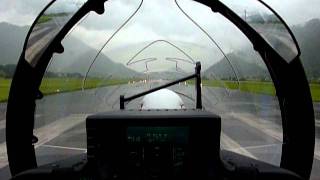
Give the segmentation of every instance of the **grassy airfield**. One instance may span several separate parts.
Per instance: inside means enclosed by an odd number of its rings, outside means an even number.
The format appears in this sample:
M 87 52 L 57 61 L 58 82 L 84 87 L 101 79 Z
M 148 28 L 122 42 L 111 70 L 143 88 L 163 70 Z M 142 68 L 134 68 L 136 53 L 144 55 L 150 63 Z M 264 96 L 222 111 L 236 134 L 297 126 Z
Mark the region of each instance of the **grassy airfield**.
M 75 91 L 82 90 L 83 81 L 82 78 L 44 78 L 42 82 L 40 89 L 43 94 L 46 95 L 54 94 L 58 93 L 69 92 Z M 106 80 L 100 79 L 87 79 L 87 80 L 84 86 L 84 89 L 91 89 L 99 87 L 109 86 L 116 85 L 125 84 L 129 81 L 127 80 L 111 79 Z M 8 100 L 8 97 L 11 83 L 11 79 L 8 79 L 0 78 L 0 102 L 4 102 Z
M 242 81 L 238 84 L 237 82 L 231 81 L 204 80 L 202 82 L 203 86 L 218 87 L 229 88 L 227 89 L 238 90 L 245 92 L 255 93 L 269 95 L 275 96 L 275 90 L 274 86 L 272 82 L 248 81 Z M 42 83 L 40 88 L 41 92 L 45 95 L 67 92 L 77 91 L 82 89 L 83 83 L 82 78 L 45 78 Z M 106 80 L 95 78 L 97 79 L 88 79 L 84 85 L 84 89 L 93 89 L 93 88 L 125 84 L 129 81 L 125 79 L 110 79 Z M 7 101 L 11 82 L 11 79 L 0 78 L 0 102 L 4 102 Z M 310 86 L 312 97 L 314 102 L 320 102 L 320 84 L 312 83 Z

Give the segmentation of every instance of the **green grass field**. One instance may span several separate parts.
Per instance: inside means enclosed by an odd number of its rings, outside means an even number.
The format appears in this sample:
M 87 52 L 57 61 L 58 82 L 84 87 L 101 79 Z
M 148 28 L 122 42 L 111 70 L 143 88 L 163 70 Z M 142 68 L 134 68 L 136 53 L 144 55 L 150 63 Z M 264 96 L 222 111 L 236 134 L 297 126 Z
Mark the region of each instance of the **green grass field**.
M 82 88 L 82 79 L 74 78 L 69 79 L 63 78 L 65 79 L 57 78 L 44 78 L 40 87 L 41 92 L 45 95 L 58 93 L 74 91 L 81 90 Z M 98 79 L 88 79 L 85 84 L 84 89 L 90 89 L 100 87 L 116 85 L 125 84 L 129 81 L 127 80 L 122 80 L 110 79 L 106 80 Z
M 37 24 L 41 24 L 49 21 L 53 18 L 52 17 L 44 15 L 42 16 L 41 16 L 37 22 Z
M 271 95 L 275 95 L 275 89 L 272 83 L 270 82 L 265 82 L 247 81 L 241 81 L 238 83 L 231 81 L 225 81 L 207 80 L 203 80 L 202 82 L 204 86 L 219 87 L 225 87 L 229 89 L 235 90 L 238 89 L 241 91 L 254 93 Z
M 82 89 L 82 79 L 78 78 L 69 78 L 71 79 L 63 78 L 44 78 L 40 87 L 41 92 L 45 95 L 60 93 L 73 91 L 77 91 Z M 129 81 L 127 80 L 122 80 L 110 79 L 106 80 L 98 79 L 88 79 L 86 82 L 84 89 L 90 89 L 98 87 L 110 86 L 114 85 L 125 84 Z M 7 101 L 10 87 L 11 81 L 10 79 L 4 79 L 0 78 L 0 102 L 4 102 Z
M 11 79 L 4 79 L 0 77 L 0 102 L 7 101 L 8 96 L 10 88 L 11 83 Z
M 240 89 L 240 91 L 262 94 L 275 95 L 275 90 L 273 84 L 270 82 L 245 81 L 241 81 L 239 84 L 235 82 L 229 81 L 221 81 L 207 80 L 203 80 L 202 82 L 204 86 L 219 87 L 225 87 L 229 89 Z M 71 79 L 63 78 L 45 78 L 42 83 L 40 90 L 46 95 L 67 92 L 73 91 L 77 91 L 82 89 L 82 79 L 78 78 L 69 78 Z M 95 79 L 88 79 L 85 85 L 84 89 L 90 89 L 98 87 L 110 86 L 115 85 L 126 84 L 129 80 L 121 80 L 111 79 L 107 80 Z M 11 81 L 11 79 L 6 79 L 0 78 L 0 102 L 6 102 L 8 97 Z M 320 102 L 320 84 L 310 84 L 313 101 Z
M 231 81 L 227 81 L 207 80 L 203 80 L 202 82 L 204 86 L 219 87 L 224 87 L 230 89 L 238 89 L 241 91 L 255 93 L 261 94 L 274 95 L 276 94 L 274 86 L 272 82 L 268 82 L 248 81 L 240 81 L 240 83 L 238 83 Z M 313 101 L 318 102 L 320 102 L 320 84 L 310 84 L 310 87 Z
M 310 86 L 311 90 L 311 94 L 312 94 L 313 101 L 320 102 L 320 84 L 311 84 Z
M 54 18 L 60 16 L 68 16 L 68 13 L 55 13 L 51 14 L 44 14 L 38 19 L 37 24 L 45 23 L 52 20 Z

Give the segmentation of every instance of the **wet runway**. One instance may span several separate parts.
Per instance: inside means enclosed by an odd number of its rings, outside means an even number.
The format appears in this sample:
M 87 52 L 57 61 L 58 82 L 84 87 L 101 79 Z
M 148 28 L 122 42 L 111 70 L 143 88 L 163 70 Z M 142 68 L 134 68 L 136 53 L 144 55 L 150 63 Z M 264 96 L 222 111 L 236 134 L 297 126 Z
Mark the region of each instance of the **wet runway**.
M 86 116 L 99 112 L 110 111 L 114 109 L 119 109 L 119 99 L 120 95 L 129 96 L 150 88 L 151 85 L 140 83 L 126 85 L 106 87 L 90 90 L 59 94 L 47 96 L 44 99 L 37 101 L 37 106 L 35 126 L 35 135 L 39 137 L 39 141 L 36 145 L 37 160 L 39 165 L 56 161 L 76 154 L 80 154 L 86 151 L 86 141 L 85 120 Z M 221 116 L 222 120 L 221 148 L 236 152 L 257 159 L 276 165 L 280 165 L 282 138 L 281 117 L 279 108 L 277 98 L 270 96 L 253 94 L 236 91 L 232 91 L 219 88 L 203 87 L 202 94 L 203 105 L 205 109 Z M 194 86 L 181 84 L 171 88 L 180 93 L 186 107 L 191 108 L 195 108 L 195 93 Z M 1 133 L 0 146 L 0 179 L 7 179 L 9 171 L 6 164 L 5 140 Z M 319 157 L 314 158 L 314 167 L 312 179 L 320 179 L 320 166 Z M 129 103 L 126 107 L 128 109 L 139 109 L 141 98 Z M 157 86 L 160 84 L 155 83 L 151 86 Z

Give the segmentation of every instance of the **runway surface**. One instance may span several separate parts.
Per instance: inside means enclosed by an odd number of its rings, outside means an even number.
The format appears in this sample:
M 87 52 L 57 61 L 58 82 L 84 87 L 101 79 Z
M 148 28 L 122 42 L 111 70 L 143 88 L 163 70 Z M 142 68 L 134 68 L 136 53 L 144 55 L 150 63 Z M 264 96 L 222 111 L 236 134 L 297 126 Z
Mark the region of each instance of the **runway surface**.
M 47 96 L 41 100 L 37 101 L 37 105 L 35 127 L 35 135 L 40 139 L 36 146 L 37 161 L 39 165 L 45 164 L 66 158 L 76 154 L 80 154 L 86 152 L 86 142 L 85 119 L 88 115 L 99 112 L 110 111 L 114 109 L 119 109 L 119 99 L 120 95 L 124 95 L 129 96 L 148 89 L 152 86 L 158 86 L 158 83 L 148 84 L 140 83 L 117 86 L 113 86 L 94 89 L 90 90 L 65 93 Z M 261 95 L 210 87 L 203 87 L 202 92 L 202 96 L 203 104 L 206 110 L 214 112 L 222 117 L 221 148 L 232 151 L 279 166 L 281 155 L 282 138 L 281 117 L 278 102 L 276 97 Z M 9 173 L 7 162 L 5 143 L 5 124 L 3 120 L 0 123 L 0 179 L 8 179 Z M 191 99 L 195 99 L 195 93 L 194 86 L 182 84 L 169 88 L 183 94 L 181 96 L 187 108 L 195 108 L 195 102 Z M 317 135 L 316 153 L 314 160 L 314 167 L 312 175 L 312 179 L 320 179 L 320 142 Z M 129 103 L 126 107 L 128 109 L 140 109 L 141 98 Z M 0 104 L 0 117 L 4 119 L 5 104 Z

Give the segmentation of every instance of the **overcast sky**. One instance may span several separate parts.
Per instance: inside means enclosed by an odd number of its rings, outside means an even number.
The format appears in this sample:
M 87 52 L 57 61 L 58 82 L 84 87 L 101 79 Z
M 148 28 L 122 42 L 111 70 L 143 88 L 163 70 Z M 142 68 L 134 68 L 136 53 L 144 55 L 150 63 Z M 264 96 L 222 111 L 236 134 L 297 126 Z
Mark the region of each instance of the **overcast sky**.
M 173 0 L 146 0 L 137 14 L 118 34 L 103 51 L 108 56 L 124 64 L 140 49 L 147 44 L 143 42 L 151 42 L 155 40 L 164 39 L 172 41 L 178 46 L 188 52 L 193 59 L 200 59 L 208 66 L 216 62 L 204 60 L 206 59 L 221 59 L 222 55 L 219 51 L 206 36 L 183 15 L 175 5 Z M 72 35 L 79 38 L 93 48 L 99 49 L 110 36 L 135 10 L 141 1 L 125 0 L 110 0 L 105 6 L 107 11 L 103 16 L 99 16 L 92 12 L 84 22 L 73 31 Z M 221 16 L 218 14 L 213 14 L 210 9 L 202 5 L 186 0 L 179 0 L 181 7 L 205 29 L 209 32 L 226 53 L 231 52 L 238 48 L 243 48 L 244 44 L 249 44 L 244 36 Z M 319 0 L 310 0 L 306 1 L 298 0 L 264 0 L 279 13 L 289 25 L 301 24 L 313 18 L 320 18 L 320 4 Z M 50 0 L 0 0 L 0 22 L 7 22 L 18 25 L 30 25 L 36 16 Z M 57 0 L 55 9 L 70 11 L 75 9 L 75 4 L 79 4 L 82 0 Z M 150 56 L 156 56 L 164 58 L 163 54 L 165 50 L 156 52 L 151 50 L 144 53 L 143 56 L 138 56 L 136 60 L 143 58 L 150 58 Z M 250 3 L 257 3 L 256 0 L 221 0 L 227 3 L 234 2 L 246 4 L 243 8 L 251 9 Z M 173 53 L 175 57 L 186 58 L 179 52 Z M 126 48 L 132 44 L 136 44 L 135 48 Z M 66 2 L 70 3 L 66 6 L 60 6 Z M 187 41 L 188 45 L 184 45 Z
M 4 21 L 9 22 L 14 24 L 25 25 L 30 25 L 35 17 L 41 10 L 50 0 L 0 0 L 0 22 Z M 319 0 L 310 0 L 306 1 L 300 0 L 265 0 L 265 2 L 272 6 L 275 9 L 290 23 L 288 24 L 294 24 L 302 22 L 311 19 L 315 17 L 320 17 L 320 4 Z M 154 0 L 153 4 L 154 3 L 160 5 L 165 5 L 162 3 L 158 3 L 162 0 Z M 255 1 L 253 0 L 244 0 L 247 1 Z M 117 0 L 110 0 L 115 1 Z

